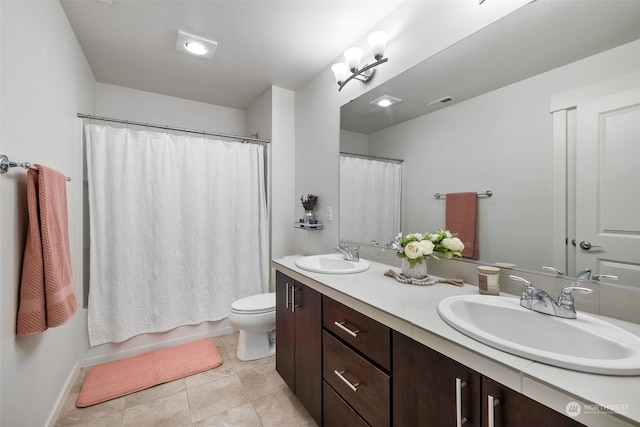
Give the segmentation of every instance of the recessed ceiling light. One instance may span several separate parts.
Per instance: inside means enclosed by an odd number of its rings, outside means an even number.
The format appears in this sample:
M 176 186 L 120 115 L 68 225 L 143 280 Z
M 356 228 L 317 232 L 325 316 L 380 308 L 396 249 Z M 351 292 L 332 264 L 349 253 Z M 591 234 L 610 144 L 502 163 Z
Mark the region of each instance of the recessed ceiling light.
M 177 34 L 176 47 L 177 51 L 197 56 L 203 58 L 210 59 L 212 58 L 217 46 L 217 42 L 179 30 Z
M 403 101 L 402 100 L 388 95 L 384 95 L 370 102 L 371 105 L 375 105 L 381 107 L 386 108 L 399 103 Z
M 197 55 L 204 55 L 207 51 L 208 49 L 202 44 L 196 41 L 185 42 L 185 48 L 190 52 Z

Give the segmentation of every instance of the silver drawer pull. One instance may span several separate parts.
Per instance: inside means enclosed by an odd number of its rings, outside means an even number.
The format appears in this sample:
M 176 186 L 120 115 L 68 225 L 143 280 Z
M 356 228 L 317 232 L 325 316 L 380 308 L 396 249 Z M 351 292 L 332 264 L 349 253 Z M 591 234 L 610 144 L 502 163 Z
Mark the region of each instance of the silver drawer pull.
M 462 427 L 462 425 L 468 421 L 467 418 L 462 417 L 462 388 L 468 384 L 457 377 L 456 379 L 456 427 Z
M 334 321 L 334 325 L 338 327 L 353 337 L 356 338 L 358 333 L 361 331 L 357 330 L 354 331 L 344 326 L 346 322 L 342 322 Z
M 357 391 L 357 387 L 361 384 L 359 383 L 352 384 L 345 376 L 344 378 L 345 371 L 342 371 L 334 370 L 334 373 L 351 389 L 355 392 Z
M 488 395 L 488 427 L 494 427 L 495 425 L 495 411 L 494 407 L 498 405 L 500 403 L 499 399 L 495 399 L 492 395 Z

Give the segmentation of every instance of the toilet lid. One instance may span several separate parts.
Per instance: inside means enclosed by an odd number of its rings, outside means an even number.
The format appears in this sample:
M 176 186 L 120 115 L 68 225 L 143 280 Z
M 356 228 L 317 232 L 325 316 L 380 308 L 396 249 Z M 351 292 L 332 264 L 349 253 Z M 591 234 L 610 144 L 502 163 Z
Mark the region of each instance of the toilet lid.
M 275 309 L 275 305 L 276 301 L 275 297 L 275 293 L 265 293 L 263 294 L 259 294 L 243 298 L 236 301 L 231 305 L 232 310 L 240 312 L 249 312 L 256 313 L 276 310 Z

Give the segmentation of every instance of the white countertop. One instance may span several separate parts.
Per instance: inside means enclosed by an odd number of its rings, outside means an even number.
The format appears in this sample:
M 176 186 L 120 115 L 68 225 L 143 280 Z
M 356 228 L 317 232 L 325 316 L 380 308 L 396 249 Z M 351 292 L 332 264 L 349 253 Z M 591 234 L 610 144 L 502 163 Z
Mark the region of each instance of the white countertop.
M 495 349 L 466 336 L 446 324 L 437 313 L 437 305 L 443 298 L 455 295 L 478 294 L 478 287 L 466 284 L 462 287 L 439 283 L 432 286 L 419 286 L 402 284 L 382 274 L 389 268 L 399 272 L 397 267 L 370 261 L 370 268 L 366 272 L 354 274 L 326 274 L 309 272 L 296 267 L 295 260 L 300 256 L 294 255 L 271 261 L 273 268 L 344 304 L 489 377 L 566 415 L 566 407 L 574 402 L 580 404 L 581 412 L 575 419 L 588 426 L 640 426 L 640 376 L 626 377 L 591 374 L 559 368 L 536 362 Z M 590 314 L 615 324 L 640 337 L 640 325 Z

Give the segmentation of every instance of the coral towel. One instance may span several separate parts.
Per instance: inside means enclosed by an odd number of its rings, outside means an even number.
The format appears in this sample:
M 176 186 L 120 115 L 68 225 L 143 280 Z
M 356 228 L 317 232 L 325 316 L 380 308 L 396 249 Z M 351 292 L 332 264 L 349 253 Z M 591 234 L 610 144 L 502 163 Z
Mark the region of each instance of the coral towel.
M 59 172 L 41 165 L 36 165 L 38 170 L 28 169 L 27 174 L 27 198 L 28 218 L 27 239 L 24 254 L 17 325 L 17 336 L 31 335 L 42 332 L 48 328 L 62 325 L 74 315 L 78 308 L 73 285 L 70 253 L 67 208 L 66 183 L 65 177 Z
M 458 236 L 465 246 L 462 254 L 464 257 L 473 258 L 479 258 L 479 246 L 477 236 L 477 194 L 474 192 L 466 193 L 448 193 L 446 196 L 446 228 L 453 233 L 458 233 Z

